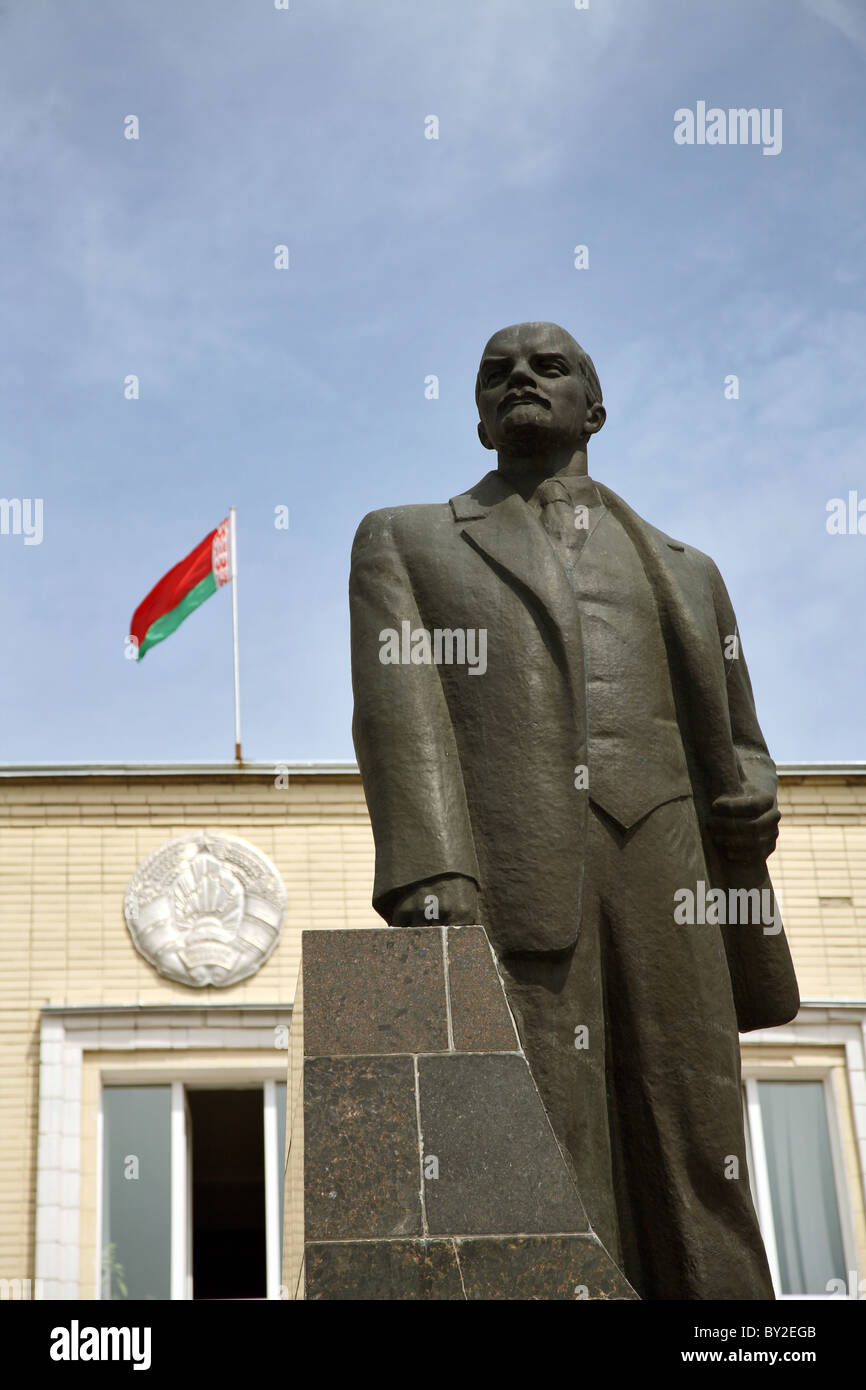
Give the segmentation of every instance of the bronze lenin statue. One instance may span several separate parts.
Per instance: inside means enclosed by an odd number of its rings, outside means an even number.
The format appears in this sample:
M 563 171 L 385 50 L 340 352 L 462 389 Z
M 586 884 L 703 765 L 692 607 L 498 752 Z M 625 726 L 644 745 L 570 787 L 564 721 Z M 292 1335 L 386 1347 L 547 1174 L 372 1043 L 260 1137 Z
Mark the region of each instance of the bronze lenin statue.
M 497 455 L 497 466 L 467 491 L 444 503 L 386 508 L 364 517 L 354 542 L 350 584 L 355 743 L 376 841 L 374 907 L 393 926 L 482 923 L 493 946 L 532 1072 L 595 1231 L 643 1299 L 770 1299 L 774 1293 L 748 1184 L 737 1032 L 783 1024 L 798 1012 L 799 993 L 765 865 L 777 838 L 776 771 L 761 734 L 734 613 L 721 576 L 710 557 L 656 530 L 587 470 L 587 445 L 606 417 L 594 364 L 570 334 L 552 323 L 523 323 L 496 332 L 484 349 L 476 383 L 480 441 Z

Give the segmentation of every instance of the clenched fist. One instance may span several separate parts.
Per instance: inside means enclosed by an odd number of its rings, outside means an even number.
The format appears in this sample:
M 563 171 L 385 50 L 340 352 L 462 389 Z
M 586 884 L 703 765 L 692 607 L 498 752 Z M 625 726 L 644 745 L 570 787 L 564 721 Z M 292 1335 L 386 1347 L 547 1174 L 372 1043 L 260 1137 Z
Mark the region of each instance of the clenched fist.
M 774 850 L 777 838 L 780 815 L 775 797 L 768 793 L 748 793 L 739 796 L 731 795 L 719 796 L 713 803 L 708 826 L 713 838 L 724 855 L 730 860 L 739 862 L 767 858 Z
M 396 899 L 390 913 L 390 925 L 398 927 L 411 927 L 437 925 L 474 925 L 477 920 L 477 886 L 473 880 L 458 874 L 448 874 L 415 884 Z

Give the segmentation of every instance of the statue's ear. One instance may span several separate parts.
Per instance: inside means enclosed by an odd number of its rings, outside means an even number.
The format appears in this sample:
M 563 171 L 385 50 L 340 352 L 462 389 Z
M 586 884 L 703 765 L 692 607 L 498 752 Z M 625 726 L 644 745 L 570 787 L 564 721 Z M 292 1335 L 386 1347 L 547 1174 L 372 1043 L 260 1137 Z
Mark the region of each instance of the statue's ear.
M 483 422 L 479 421 L 477 428 L 478 436 L 482 446 L 489 450 L 493 450 L 494 446 L 489 437 Z
M 584 426 L 587 436 L 599 431 L 604 425 L 606 418 L 606 410 L 602 403 L 597 401 L 589 408 Z

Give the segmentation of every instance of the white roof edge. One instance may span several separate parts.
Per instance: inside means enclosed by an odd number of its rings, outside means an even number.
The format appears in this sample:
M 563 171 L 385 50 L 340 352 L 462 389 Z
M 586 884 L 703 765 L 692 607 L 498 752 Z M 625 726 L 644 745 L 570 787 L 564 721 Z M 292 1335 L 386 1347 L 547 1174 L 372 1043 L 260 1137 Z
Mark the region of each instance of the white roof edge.
M 227 776 L 272 776 L 283 768 L 290 774 L 312 776 L 359 775 L 358 764 L 353 761 L 331 761 L 323 760 L 297 761 L 276 759 L 272 761 L 223 762 L 179 763 L 130 763 L 0 764 L 0 778 L 118 777 Z M 781 776 L 831 776 L 866 777 L 866 761 L 813 762 L 779 763 L 776 768 Z
M 132 763 L 0 764 L 0 778 L 33 778 L 154 776 L 159 777 L 186 776 L 273 776 L 281 770 L 298 775 L 358 775 L 358 767 L 354 761 L 298 761 L 276 759 L 272 761 L 185 763 Z
M 781 776 L 817 776 L 821 775 L 860 776 L 866 776 L 866 761 L 841 761 L 837 762 L 814 762 L 776 763 L 777 770 Z

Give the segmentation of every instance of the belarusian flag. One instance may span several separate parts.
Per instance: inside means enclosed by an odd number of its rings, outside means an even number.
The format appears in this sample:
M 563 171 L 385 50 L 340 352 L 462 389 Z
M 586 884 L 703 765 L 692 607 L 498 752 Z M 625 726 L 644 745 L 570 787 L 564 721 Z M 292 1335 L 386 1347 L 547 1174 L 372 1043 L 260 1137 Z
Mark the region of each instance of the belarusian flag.
M 137 659 L 141 660 L 148 649 L 171 635 L 189 615 L 218 589 L 233 578 L 230 539 L 230 521 L 227 517 L 192 551 L 160 580 L 137 608 L 132 619 L 130 634 L 137 642 Z

